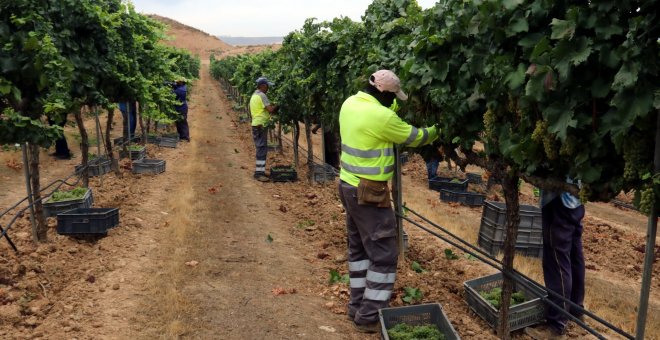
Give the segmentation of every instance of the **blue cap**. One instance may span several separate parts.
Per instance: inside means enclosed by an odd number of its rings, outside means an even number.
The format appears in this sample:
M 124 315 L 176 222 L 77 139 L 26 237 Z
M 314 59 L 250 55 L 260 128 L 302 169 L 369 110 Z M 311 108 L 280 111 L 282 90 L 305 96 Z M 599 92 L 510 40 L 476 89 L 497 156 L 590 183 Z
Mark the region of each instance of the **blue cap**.
M 265 77 L 259 77 L 256 81 L 256 85 L 258 86 L 263 85 L 265 84 L 269 86 L 273 86 L 275 84 L 271 82 Z

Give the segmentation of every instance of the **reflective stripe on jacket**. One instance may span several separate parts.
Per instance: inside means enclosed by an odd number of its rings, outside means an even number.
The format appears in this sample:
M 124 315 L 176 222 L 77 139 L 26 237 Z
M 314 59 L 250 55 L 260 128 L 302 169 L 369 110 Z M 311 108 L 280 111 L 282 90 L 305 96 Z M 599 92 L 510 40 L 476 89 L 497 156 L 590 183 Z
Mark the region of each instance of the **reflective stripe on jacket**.
M 394 144 L 416 147 L 431 143 L 439 136 L 435 127 L 425 128 L 416 128 L 403 121 L 394 111 L 381 105 L 375 97 L 363 92 L 359 92 L 350 97 L 343 103 L 339 117 L 342 146 L 340 178 L 347 183 L 357 187 L 360 178 L 378 181 L 387 181 L 392 177 L 394 170 Z

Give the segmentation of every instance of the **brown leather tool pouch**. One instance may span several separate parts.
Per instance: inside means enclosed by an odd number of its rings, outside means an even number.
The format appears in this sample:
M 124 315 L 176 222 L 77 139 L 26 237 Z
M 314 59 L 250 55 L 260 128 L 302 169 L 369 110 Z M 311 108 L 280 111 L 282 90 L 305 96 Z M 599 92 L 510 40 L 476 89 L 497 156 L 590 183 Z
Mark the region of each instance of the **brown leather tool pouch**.
M 357 193 L 359 205 L 370 205 L 385 208 L 390 207 L 390 193 L 387 181 L 374 181 L 362 178 L 360 178 Z

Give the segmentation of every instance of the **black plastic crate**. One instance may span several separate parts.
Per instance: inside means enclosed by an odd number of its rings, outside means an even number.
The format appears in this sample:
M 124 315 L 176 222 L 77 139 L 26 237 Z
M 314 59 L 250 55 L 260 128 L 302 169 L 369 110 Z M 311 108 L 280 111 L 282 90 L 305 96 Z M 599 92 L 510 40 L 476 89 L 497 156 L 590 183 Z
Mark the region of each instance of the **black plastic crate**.
M 44 201 L 43 206 L 44 213 L 46 217 L 51 217 L 63 212 L 78 208 L 91 208 L 93 204 L 93 195 L 91 189 L 88 188 L 85 194 L 81 198 L 69 200 L 54 202 L 51 201 L 51 196 Z
M 481 174 L 473 173 L 468 173 L 470 172 L 466 173 L 466 177 L 470 184 L 471 183 L 476 184 L 480 184 L 483 182 Z
M 274 182 L 292 182 L 297 180 L 297 173 L 295 169 L 291 166 L 272 166 L 270 172 L 270 179 Z
M 116 208 L 78 208 L 61 213 L 57 215 L 57 230 L 58 234 L 68 235 L 83 234 L 106 234 L 108 229 L 115 227 L 119 224 L 119 210 Z
M 520 255 L 532 257 L 542 258 L 543 254 L 543 244 L 533 244 L 517 241 L 515 247 L 515 251 Z M 482 234 L 479 234 L 478 243 L 481 248 L 492 256 L 496 256 L 497 254 L 501 252 L 504 245 L 504 241 L 497 241 Z
M 485 195 L 477 193 L 467 192 L 468 191 L 458 192 L 449 190 L 442 189 L 440 192 L 440 200 L 447 202 L 454 202 L 469 206 L 475 207 L 482 206 L 485 199 Z
M 478 293 L 482 291 L 489 291 L 494 288 L 501 287 L 503 283 L 503 277 L 501 272 L 495 274 L 479 278 L 464 282 L 465 295 L 468 306 L 472 310 L 489 324 L 491 328 L 496 328 L 499 323 L 499 310 L 496 309 Z M 540 323 L 545 320 L 545 306 L 539 295 L 514 282 L 514 291 L 520 291 L 524 293 L 528 301 L 510 307 L 509 313 L 509 321 L 510 331 L 514 331 L 520 329 Z
M 139 150 L 133 150 L 123 151 L 125 150 L 120 151 L 119 156 L 121 158 L 127 158 L 130 156 L 131 161 L 132 160 L 137 160 L 144 159 L 146 156 L 146 148 L 143 147 Z
M 507 221 L 506 218 L 506 204 L 502 202 L 489 201 L 485 201 L 483 206 L 482 219 L 485 219 L 496 225 L 505 226 Z M 542 229 L 541 209 L 537 207 L 528 205 L 520 205 L 519 213 L 520 215 L 520 219 L 519 228 Z
M 497 242 L 503 242 L 506 232 L 506 226 L 494 224 L 487 219 L 482 218 L 479 231 L 479 235 L 483 235 Z M 542 229 L 534 228 L 528 228 L 518 227 L 517 241 L 525 244 L 542 245 L 543 239 Z
M 270 143 L 268 143 L 267 147 L 268 151 L 280 151 L 282 148 L 282 146 L 278 144 Z
M 166 160 L 150 159 L 140 159 L 142 160 L 137 160 L 132 163 L 132 173 L 137 174 L 159 174 L 165 172 L 166 166 Z
M 156 145 L 159 144 L 160 140 L 161 137 L 154 135 L 147 135 L 146 140 L 147 143 L 156 144 Z
M 400 162 L 402 165 L 406 164 L 409 160 L 409 153 L 407 152 L 402 152 L 399 156 Z
M 176 148 L 178 144 L 179 140 L 179 136 L 173 137 L 168 137 L 162 136 L 164 137 L 160 137 L 159 142 L 156 144 L 161 147 Z
M 448 319 L 441 305 L 436 303 L 418 305 L 388 308 L 383 308 L 379 310 L 379 316 L 381 327 L 381 339 L 390 340 L 387 330 L 401 323 L 404 323 L 411 326 L 429 325 L 435 325 L 438 329 L 444 335 L 446 340 L 456 340 L 461 338 L 453 327 L 451 323 Z
M 336 179 L 336 171 L 331 165 L 327 164 L 322 165 L 320 164 L 314 164 L 313 169 L 313 177 L 315 181 L 319 183 L 332 182 Z
M 404 250 L 405 252 L 408 248 L 409 242 L 409 236 L 405 230 L 403 232 L 403 244 Z
M 444 190 L 442 189 L 449 190 L 459 192 L 463 191 L 467 191 L 468 183 L 468 179 L 462 180 L 457 178 L 453 178 L 441 177 L 437 176 L 429 180 L 429 189 L 437 191 Z
M 111 160 L 105 156 L 100 157 L 102 158 L 95 158 L 88 161 L 88 173 L 90 177 L 94 177 L 103 175 L 111 171 Z M 84 168 L 81 163 L 75 166 L 75 174 L 81 174 Z
M 113 140 L 113 145 L 116 146 L 120 146 L 125 144 L 127 140 L 128 139 L 123 137 L 119 137 L 114 139 Z M 141 137 L 139 136 L 132 136 L 131 138 L 131 142 L 136 143 L 140 142 L 141 141 Z

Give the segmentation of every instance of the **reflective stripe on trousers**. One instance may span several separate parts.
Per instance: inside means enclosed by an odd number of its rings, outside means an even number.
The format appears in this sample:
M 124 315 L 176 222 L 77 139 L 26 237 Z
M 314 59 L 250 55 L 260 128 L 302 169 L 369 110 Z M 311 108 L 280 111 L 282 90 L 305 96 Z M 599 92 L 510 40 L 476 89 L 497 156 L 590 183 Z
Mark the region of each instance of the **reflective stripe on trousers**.
M 349 253 L 350 298 L 348 316 L 355 316 L 354 321 L 360 324 L 370 324 L 378 321 L 378 309 L 388 307 L 396 277 L 396 266 L 398 258 L 398 252 L 396 240 L 396 225 L 393 211 L 388 208 L 382 208 L 357 204 L 357 188 L 340 180 L 339 189 L 339 196 L 347 212 L 346 217 Z

